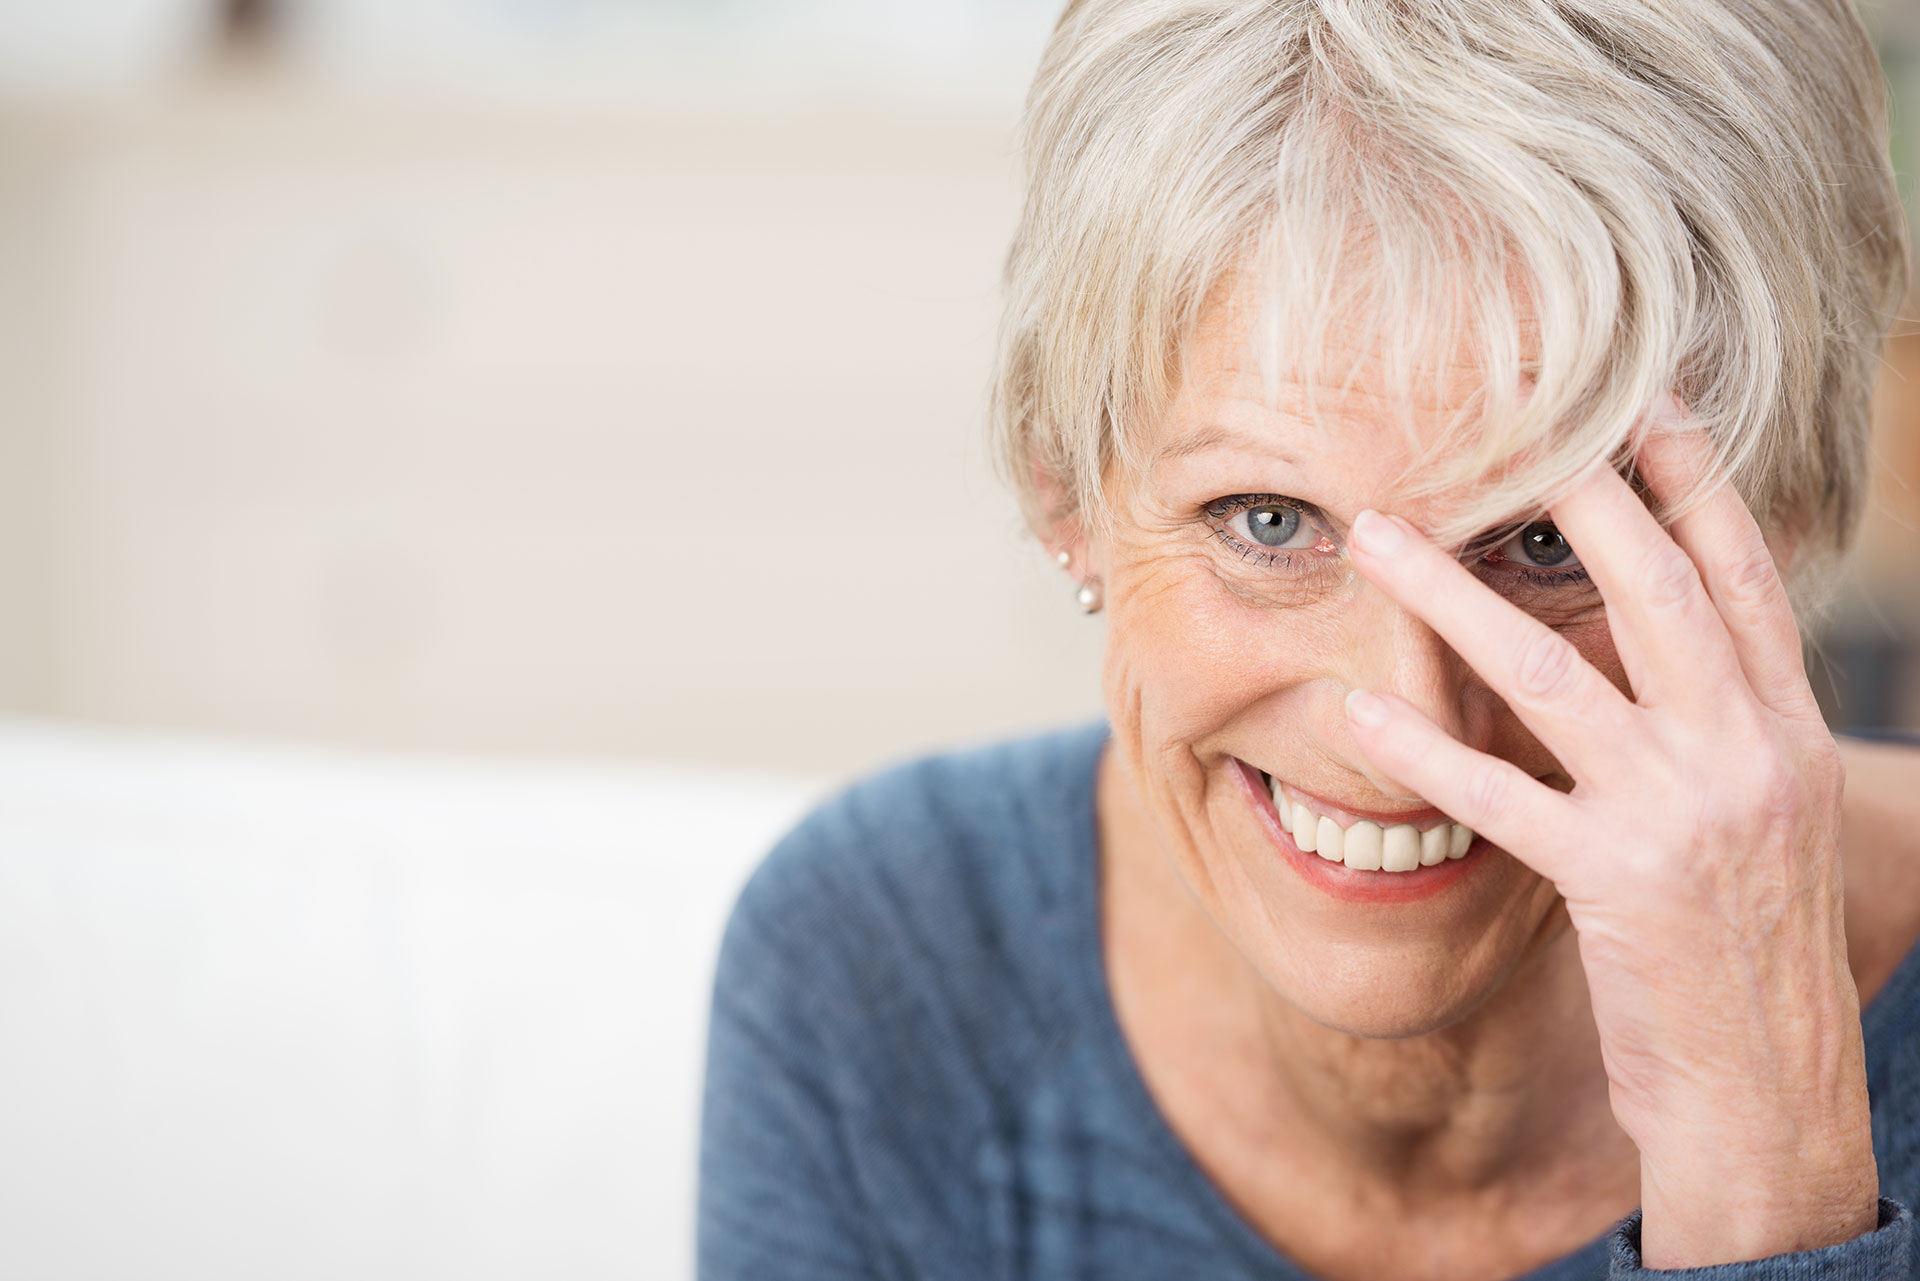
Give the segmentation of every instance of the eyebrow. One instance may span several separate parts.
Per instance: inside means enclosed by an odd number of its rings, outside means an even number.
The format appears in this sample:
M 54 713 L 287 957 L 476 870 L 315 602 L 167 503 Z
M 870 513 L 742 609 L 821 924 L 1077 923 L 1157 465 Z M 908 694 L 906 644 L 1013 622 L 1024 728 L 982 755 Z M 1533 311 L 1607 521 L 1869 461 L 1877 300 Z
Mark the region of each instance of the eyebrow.
M 1267 455 L 1294 466 L 1300 465 L 1297 457 L 1289 452 L 1235 433 L 1223 427 L 1212 426 L 1166 443 L 1148 461 L 1149 472 L 1162 463 L 1177 460 L 1224 445 L 1237 447 L 1252 453 Z

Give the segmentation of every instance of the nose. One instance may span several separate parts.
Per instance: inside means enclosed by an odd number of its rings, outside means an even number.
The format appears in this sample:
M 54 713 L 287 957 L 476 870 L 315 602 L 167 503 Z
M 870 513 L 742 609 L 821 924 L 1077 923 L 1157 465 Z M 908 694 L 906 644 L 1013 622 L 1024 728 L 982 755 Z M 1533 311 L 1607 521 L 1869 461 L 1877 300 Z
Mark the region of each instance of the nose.
M 1361 584 L 1348 611 L 1346 687 L 1338 691 L 1343 698 L 1349 687 L 1389 692 L 1406 701 L 1446 733 L 1470 747 L 1486 751 L 1491 739 L 1493 718 L 1489 691 L 1467 664 L 1432 628 L 1371 584 Z M 1403 786 L 1383 776 L 1348 733 L 1343 747 L 1353 768 L 1373 782 L 1384 794 L 1413 799 Z M 1347 724 L 1343 713 L 1337 723 Z

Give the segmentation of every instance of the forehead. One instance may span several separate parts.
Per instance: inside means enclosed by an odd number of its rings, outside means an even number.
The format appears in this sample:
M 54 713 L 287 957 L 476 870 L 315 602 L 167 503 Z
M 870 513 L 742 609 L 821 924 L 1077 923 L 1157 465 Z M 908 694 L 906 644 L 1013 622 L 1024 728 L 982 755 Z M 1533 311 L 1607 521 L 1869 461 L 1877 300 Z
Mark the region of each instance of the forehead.
M 1421 470 L 1459 450 L 1462 441 L 1497 398 L 1465 325 L 1443 319 L 1424 327 L 1441 338 L 1421 351 L 1395 346 L 1390 325 L 1352 312 L 1305 335 L 1299 327 L 1310 324 L 1260 289 L 1253 276 L 1239 273 L 1215 287 L 1181 353 L 1180 380 L 1169 408 L 1150 429 L 1143 454 L 1152 468 L 1233 464 L 1267 456 L 1289 464 L 1326 494 L 1324 501 L 1350 496 L 1359 506 L 1391 503 Z M 1521 310 L 1513 318 L 1524 364 L 1531 317 Z M 1516 404 L 1526 396 L 1523 378 L 1508 394 Z M 1448 501 L 1429 498 L 1422 506 Z

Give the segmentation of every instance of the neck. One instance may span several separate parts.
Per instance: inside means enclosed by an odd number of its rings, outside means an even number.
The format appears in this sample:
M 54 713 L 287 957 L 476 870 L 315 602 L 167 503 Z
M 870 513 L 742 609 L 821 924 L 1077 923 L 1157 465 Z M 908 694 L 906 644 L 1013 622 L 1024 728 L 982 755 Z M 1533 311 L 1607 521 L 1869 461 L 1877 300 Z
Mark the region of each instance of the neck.
M 1613 1121 L 1596 1033 L 1572 931 L 1562 909 L 1551 913 L 1534 943 L 1493 995 L 1465 1016 L 1433 1032 L 1391 1040 L 1356 1036 L 1315 1022 L 1275 992 L 1185 890 L 1110 751 L 1102 761 L 1099 795 L 1105 957 L 1117 1013 L 1149 1085 L 1172 1125 L 1203 1165 L 1224 1145 L 1242 1146 L 1371 1200 L 1437 1210 L 1467 1198 L 1482 1202 L 1509 1194 L 1536 1199 L 1557 1182 L 1590 1184 L 1637 1171 L 1637 1154 Z

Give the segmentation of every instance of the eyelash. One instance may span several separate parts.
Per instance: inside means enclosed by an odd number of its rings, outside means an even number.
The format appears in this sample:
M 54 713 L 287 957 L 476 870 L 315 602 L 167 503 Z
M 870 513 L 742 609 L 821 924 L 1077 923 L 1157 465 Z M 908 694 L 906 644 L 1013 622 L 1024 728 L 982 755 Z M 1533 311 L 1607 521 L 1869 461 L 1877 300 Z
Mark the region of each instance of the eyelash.
M 1565 570 L 1556 570 L 1549 567 L 1529 566 L 1516 563 L 1503 556 L 1499 556 L 1497 562 L 1492 559 L 1497 553 L 1497 549 L 1514 535 L 1510 533 L 1500 539 L 1493 550 L 1476 559 L 1486 563 L 1503 563 L 1510 565 L 1514 573 L 1531 584 L 1547 587 L 1557 587 L 1590 582 L 1590 576 L 1584 568 Z
M 1584 568 L 1562 570 L 1516 563 L 1499 554 L 1498 549 L 1525 526 L 1521 524 L 1491 540 L 1487 551 L 1474 554 L 1475 563 L 1506 564 L 1517 577 L 1533 586 L 1558 588 L 1589 583 L 1592 579 Z M 1207 504 L 1204 512 L 1214 520 L 1223 522 L 1244 511 L 1263 506 L 1284 506 L 1300 513 L 1302 520 L 1311 522 L 1330 538 L 1320 512 L 1310 504 L 1278 494 L 1246 494 L 1221 498 Z M 1254 547 L 1234 535 L 1225 524 L 1216 524 L 1210 535 L 1234 552 L 1240 559 L 1267 567 L 1276 565 L 1291 566 L 1295 556 L 1305 549 L 1275 549 Z

